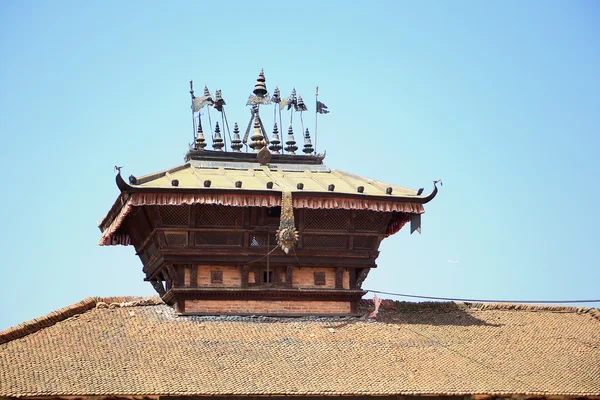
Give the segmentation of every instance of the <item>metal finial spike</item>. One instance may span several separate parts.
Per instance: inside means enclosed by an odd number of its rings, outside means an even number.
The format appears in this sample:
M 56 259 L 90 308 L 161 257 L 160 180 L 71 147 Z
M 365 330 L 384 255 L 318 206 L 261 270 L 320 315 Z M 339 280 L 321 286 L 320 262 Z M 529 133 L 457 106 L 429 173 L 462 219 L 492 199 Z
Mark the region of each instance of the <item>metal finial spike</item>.
M 280 154 L 280 150 L 282 149 L 281 142 L 278 133 L 278 126 L 276 122 L 275 121 L 274 125 L 272 137 L 270 141 L 270 145 L 269 148 L 271 152 L 276 154 Z
M 234 135 L 232 140 L 231 147 L 234 152 L 241 152 L 241 149 L 243 146 L 239 133 L 239 128 L 237 122 L 236 122 L 234 126 Z
M 213 141 L 213 147 L 215 151 L 223 151 L 224 144 L 223 140 L 221 136 L 219 124 L 220 123 L 216 122 L 215 131 L 215 135 Z
M 211 95 L 207 87 L 207 85 L 205 85 L 204 90 L 204 96 L 211 96 Z
M 200 118 L 198 118 L 198 125 L 195 142 L 196 148 L 198 150 L 204 150 L 204 149 L 207 145 L 204 134 L 203 132 Z
M 314 150 L 311 142 L 310 135 L 308 128 L 307 127 L 304 136 L 304 146 L 302 151 L 306 154 L 308 155 L 312 153 Z
M 286 146 L 285 149 L 287 153 L 291 154 L 295 154 L 295 151 L 299 149 L 296 145 L 296 142 L 293 135 L 293 129 L 291 124 L 288 129 L 288 134 L 286 142 Z
M 250 138 L 251 142 L 249 145 L 253 150 L 253 152 L 258 153 L 262 148 L 266 146 L 266 143 L 263 136 L 261 128 L 261 124 L 258 113 L 255 113 L 253 132 L 252 136 Z
M 265 82 L 266 80 L 264 75 L 264 71 L 262 68 L 261 71 L 257 79 L 253 92 L 256 96 L 261 97 L 265 97 L 268 93 Z

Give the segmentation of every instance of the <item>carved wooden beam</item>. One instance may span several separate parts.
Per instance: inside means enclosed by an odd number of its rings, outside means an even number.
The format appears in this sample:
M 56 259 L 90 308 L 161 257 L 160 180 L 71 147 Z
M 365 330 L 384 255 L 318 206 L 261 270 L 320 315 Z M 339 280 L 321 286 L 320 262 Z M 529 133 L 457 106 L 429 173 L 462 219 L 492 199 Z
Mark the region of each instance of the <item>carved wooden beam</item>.
M 286 286 L 290 287 L 292 286 L 293 278 L 293 267 L 291 266 L 287 266 L 286 269 L 286 278 L 285 280 Z
M 241 269 L 241 287 L 248 287 L 249 265 L 243 265 Z
M 156 291 L 161 297 L 165 295 L 166 293 L 166 291 L 163 285 L 162 281 L 158 280 L 151 280 L 150 282 Z
M 190 287 L 196 287 L 198 286 L 197 282 L 198 272 L 198 268 L 197 264 L 192 264 L 190 270 Z
M 335 282 L 335 288 L 338 289 L 343 289 L 343 275 L 344 269 L 343 267 L 339 267 L 336 269 Z

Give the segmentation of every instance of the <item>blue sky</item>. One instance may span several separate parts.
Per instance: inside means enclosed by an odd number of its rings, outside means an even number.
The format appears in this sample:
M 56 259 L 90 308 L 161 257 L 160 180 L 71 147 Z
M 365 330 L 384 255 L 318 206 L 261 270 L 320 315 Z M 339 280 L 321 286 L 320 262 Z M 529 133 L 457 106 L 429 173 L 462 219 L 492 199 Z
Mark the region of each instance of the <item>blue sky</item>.
M 0 166 L 3 176 L 0 210 L 3 289 L 0 293 L 0 330 L 91 296 L 153 295 L 153 288 L 142 280 L 141 263 L 131 248 L 98 246 L 98 223 L 117 197 L 113 165 L 125 165 L 124 174 L 143 175 L 180 164 L 192 135 L 188 81 L 193 79 L 199 92 L 206 83 L 211 90 L 222 89 L 229 121 L 245 125 L 249 114 L 245 102 L 260 69 L 264 67 L 269 91 L 278 85 L 286 96 L 294 86 L 310 105 L 315 85 L 331 113 L 319 119 L 318 151 L 327 151 L 327 166 L 408 187 L 431 189 L 431 181 L 442 177 L 444 185 L 436 199 L 426 206 L 422 235 L 409 235 L 407 228 L 383 242 L 377 268 L 363 285 L 369 289 L 434 296 L 524 300 L 599 299 L 598 225 L 600 122 L 600 3 L 593 1 L 456 1 L 303 2 L 13 1 L 0 1 Z

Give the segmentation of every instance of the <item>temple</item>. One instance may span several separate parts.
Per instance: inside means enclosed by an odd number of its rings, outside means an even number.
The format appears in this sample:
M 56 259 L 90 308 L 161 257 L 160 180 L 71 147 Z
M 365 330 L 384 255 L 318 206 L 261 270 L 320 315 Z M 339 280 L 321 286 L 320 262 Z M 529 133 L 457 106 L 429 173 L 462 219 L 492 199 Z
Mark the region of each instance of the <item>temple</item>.
M 419 230 L 423 206 L 437 194 L 435 186 L 429 194 L 327 168 L 301 120 L 293 122 L 294 114 L 306 112 L 308 107 L 296 92 L 282 99 L 277 88 L 270 97 L 262 71 L 248 100 L 251 114 L 245 132 L 235 123 L 230 133 L 221 91 L 195 96 L 191 86 L 194 139 L 182 165 L 157 173 L 124 179 L 119 172 L 116 179 L 120 194 L 101 224 L 101 245 L 133 245 L 142 262 L 144 276 L 161 297 L 92 297 L 0 332 L 0 400 L 546 400 L 600 400 L 600 309 L 546 305 L 437 302 L 414 303 L 364 298 L 363 282 L 376 263 L 380 242 L 409 223 L 411 231 Z M 203 131 L 202 110 L 213 117 L 212 150 Z M 268 136 L 260 111 L 273 106 L 274 131 Z M 279 135 L 283 111 L 291 113 L 285 142 Z M 294 127 L 301 126 L 302 153 L 294 137 Z M 326 113 L 327 107 L 317 100 L 315 116 Z
M 226 136 L 217 122 L 212 139 L 213 150 L 208 150 L 201 119 L 197 117 L 196 135 L 183 164 L 161 172 L 124 180 L 119 171 L 117 185 L 121 193 L 100 226 L 102 233 L 100 245 L 133 245 L 142 262 L 144 275 L 165 302 L 173 305 L 180 314 L 355 315 L 357 301 L 365 294 L 362 285 L 371 268 L 375 268 L 381 240 L 399 231 L 410 220 L 413 230 L 419 229 L 423 205 L 436 196 L 437 188 L 427 195 L 422 195 L 423 189 L 417 191 L 328 168 L 323 162 L 324 155 L 315 153 L 308 129 L 304 130 L 302 154 L 297 154 L 298 149 L 291 120 L 284 147 L 280 138 L 275 111 L 272 135 L 266 133 L 259 109 L 273 105 L 278 111 L 288 108 L 291 114 L 308 110 L 303 99 L 293 91 L 289 98 L 281 100 L 278 88 L 272 97 L 267 93 L 265 76 L 262 70 L 249 99 L 250 119 L 243 139 L 236 122 L 230 142 L 231 151 L 224 151 Z M 192 112 L 199 112 L 204 106 L 217 109 L 226 125 L 225 103 L 219 90 L 213 98 L 206 87 L 203 96 L 195 97 L 192 89 Z M 327 106 L 317 101 L 317 111 Z

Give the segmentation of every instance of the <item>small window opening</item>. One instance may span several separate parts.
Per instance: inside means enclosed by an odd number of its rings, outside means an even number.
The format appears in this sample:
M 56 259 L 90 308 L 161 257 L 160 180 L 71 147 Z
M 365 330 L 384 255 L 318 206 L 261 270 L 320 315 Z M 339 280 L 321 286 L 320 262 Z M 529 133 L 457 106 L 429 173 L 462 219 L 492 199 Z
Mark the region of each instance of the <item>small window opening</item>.
M 314 285 L 326 285 L 325 272 L 314 272 Z
M 273 276 L 273 271 L 263 271 L 263 283 L 272 283 L 274 275 Z
M 211 283 L 222 284 L 223 282 L 223 271 L 214 270 L 216 271 L 211 271 Z

